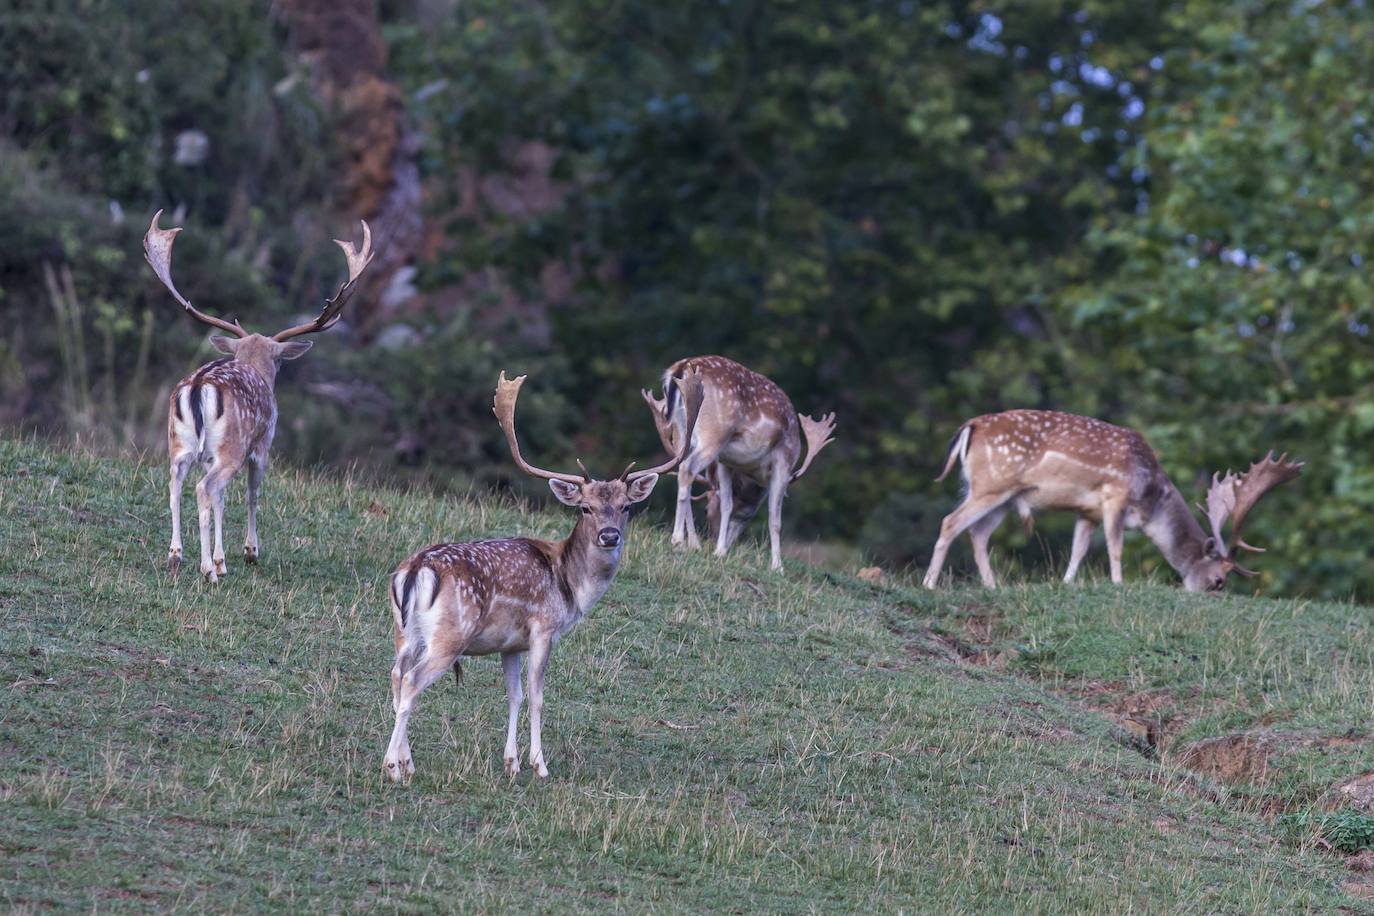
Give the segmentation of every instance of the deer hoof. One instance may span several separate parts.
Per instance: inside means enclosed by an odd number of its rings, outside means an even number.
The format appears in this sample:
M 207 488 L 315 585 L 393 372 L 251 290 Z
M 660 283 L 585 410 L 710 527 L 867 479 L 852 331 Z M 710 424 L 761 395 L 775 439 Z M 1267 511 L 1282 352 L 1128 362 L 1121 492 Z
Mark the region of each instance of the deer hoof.
M 221 577 L 227 576 L 227 566 L 225 561 L 222 557 L 214 561 L 214 570 L 217 575 Z
M 219 577 L 213 568 L 209 569 L 203 569 L 202 572 L 205 582 L 214 584 L 218 581 Z
M 549 772 L 544 762 L 541 760 L 534 765 L 537 776 L 541 779 L 548 779 L 549 775 Z
M 180 551 L 174 551 L 168 554 L 167 563 L 167 569 L 174 576 L 178 574 L 180 570 L 182 561 L 182 555 Z
M 411 757 L 397 760 L 387 760 L 384 765 L 385 770 L 390 779 L 394 782 L 402 782 L 414 774 L 415 770 Z
M 249 545 L 245 545 L 243 549 L 244 561 L 246 565 L 256 565 L 258 561 L 258 552 L 256 547 Z
M 513 777 L 517 776 L 521 770 L 517 758 L 506 757 L 504 761 L 505 766 L 505 770 L 508 776 Z

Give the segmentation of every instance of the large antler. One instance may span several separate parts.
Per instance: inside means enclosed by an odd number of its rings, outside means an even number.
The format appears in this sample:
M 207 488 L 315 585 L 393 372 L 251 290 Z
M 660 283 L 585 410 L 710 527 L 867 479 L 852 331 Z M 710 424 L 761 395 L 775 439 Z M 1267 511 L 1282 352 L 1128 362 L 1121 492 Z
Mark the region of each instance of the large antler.
M 700 413 L 704 395 L 704 390 L 700 372 L 694 371 L 682 377 L 674 379 L 683 403 L 687 419 L 682 437 L 674 457 L 659 466 L 632 473 L 633 462 L 622 474 L 620 479 L 629 482 L 650 474 L 663 474 L 671 471 L 679 465 L 691 448 L 692 436 Z M 645 391 L 646 400 L 652 401 L 651 396 Z
M 1271 450 L 1262 461 L 1255 462 L 1245 474 L 1238 477 L 1229 471 L 1223 478 L 1215 473 L 1207 497 L 1207 511 L 1217 549 L 1227 557 L 1231 557 L 1237 548 L 1261 554 L 1265 550 L 1246 543 L 1241 536 L 1243 524 L 1248 513 L 1266 493 L 1278 486 L 1299 476 L 1303 462 L 1286 462 L 1287 453 L 1275 459 Z M 1231 523 L 1231 540 L 1228 545 L 1222 535 L 1222 529 L 1229 516 Z M 1243 575 L 1255 575 L 1237 564 L 1235 570 Z
M 655 426 L 665 450 L 670 453 L 676 453 L 675 435 L 673 424 L 667 414 L 667 399 L 655 398 L 651 391 L 641 388 L 641 395 L 652 411 Z
M 531 476 L 553 480 L 559 480 L 571 483 L 581 483 L 586 478 L 575 475 L 552 472 L 535 467 L 524 460 L 520 451 L 514 425 L 514 413 L 519 391 L 526 377 L 522 375 L 513 380 L 507 380 L 503 370 L 499 376 L 497 389 L 495 393 L 493 410 L 505 435 L 514 460 L 519 468 Z
M 173 282 L 171 274 L 171 254 L 175 237 L 182 228 L 161 229 L 158 225 L 162 212 L 161 208 L 153 217 L 144 238 L 144 248 L 145 258 L 160 281 L 189 314 L 201 322 L 231 333 L 240 338 L 247 336 L 248 332 L 236 321 L 232 322 L 202 313 L 180 294 Z
M 802 464 L 792 475 L 791 480 L 795 480 L 804 474 L 818 453 L 833 440 L 832 434 L 836 424 L 835 415 L 833 412 L 818 420 L 798 414 L 798 419 L 801 425 L 807 444 L 807 452 Z
M 366 221 L 361 221 L 363 231 L 362 246 L 355 246 L 351 241 L 333 240 L 342 248 L 347 260 L 348 276 L 333 296 L 326 303 L 320 314 L 311 322 L 280 331 L 273 335 L 274 340 L 281 342 L 300 335 L 327 330 L 339 320 L 343 308 L 355 289 L 356 281 L 373 257 L 370 228 Z

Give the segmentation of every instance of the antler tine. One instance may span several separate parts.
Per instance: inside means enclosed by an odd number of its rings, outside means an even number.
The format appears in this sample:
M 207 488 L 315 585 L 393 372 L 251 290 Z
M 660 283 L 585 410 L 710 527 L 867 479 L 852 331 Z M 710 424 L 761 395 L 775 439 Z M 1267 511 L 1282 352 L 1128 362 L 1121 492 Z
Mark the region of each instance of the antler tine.
M 637 461 L 631 461 L 627 466 L 618 479 L 622 481 L 626 481 L 630 473 L 637 463 Z
M 694 371 L 674 381 L 682 396 L 687 418 L 684 434 L 674 457 L 659 466 L 632 473 L 627 472 L 624 479 L 627 483 L 650 474 L 663 474 L 671 471 L 679 465 L 691 447 L 692 437 L 701 409 L 704 396 L 704 390 L 700 371 Z
M 361 246 L 355 246 L 352 241 L 334 240 L 343 251 L 347 261 L 348 276 L 331 298 L 327 300 L 323 309 L 313 321 L 280 331 L 272 337 L 279 342 L 304 334 L 328 330 L 340 319 L 343 309 L 356 287 L 356 281 L 373 258 L 370 226 L 362 219 L 363 239 Z
M 241 338 L 249 333 L 237 322 L 226 321 L 200 312 L 176 289 L 171 276 L 171 254 L 176 235 L 182 231 L 181 227 L 162 230 L 158 225 L 163 209 L 153 215 L 143 243 L 145 258 L 161 282 L 186 312 L 201 322 L 231 333 Z
M 1232 512 L 1232 548 L 1238 547 L 1253 552 L 1264 552 L 1263 548 L 1256 548 L 1244 542 L 1241 536 L 1242 527 L 1249 511 L 1269 492 L 1276 487 L 1299 476 L 1304 462 L 1287 462 L 1287 452 L 1275 459 L 1271 449 L 1262 460 L 1253 463 L 1250 469 L 1239 478 L 1235 486 L 1234 505 Z
M 592 481 L 592 477 L 580 457 L 575 459 L 575 461 L 582 473 L 583 480 L 588 482 Z
M 498 383 L 494 398 L 493 410 L 504 433 L 513 458 L 519 468 L 531 476 L 552 480 L 559 480 L 576 484 L 583 482 L 577 475 L 565 474 L 544 470 L 531 465 L 523 459 L 519 447 L 514 425 L 514 413 L 519 391 L 526 377 L 522 375 L 513 380 L 507 380 L 503 371 L 499 374 Z
M 655 398 L 652 392 L 647 389 L 641 389 L 641 395 L 648 405 L 657 412 L 661 414 L 665 412 L 666 406 L 666 398 L 661 399 Z
M 807 444 L 807 452 L 802 464 L 793 474 L 791 479 L 795 480 L 804 474 L 818 453 L 828 444 L 833 441 L 832 434 L 836 424 L 835 415 L 832 411 L 819 420 L 799 414 L 798 419 L 802 428 Z

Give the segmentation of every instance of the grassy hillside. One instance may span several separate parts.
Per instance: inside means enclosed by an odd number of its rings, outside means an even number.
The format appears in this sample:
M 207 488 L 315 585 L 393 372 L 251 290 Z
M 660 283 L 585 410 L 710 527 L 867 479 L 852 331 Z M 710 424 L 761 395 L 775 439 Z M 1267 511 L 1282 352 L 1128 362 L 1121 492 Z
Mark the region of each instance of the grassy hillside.
M 8 909 L 87 908 L 590 910 L 598 909 L 1188 911 L 1369 910 L 1360 877 L 1315 839 L 1334 784 L 1373 769 L 1367 737 L 1374 726 L 1374 624 L 1366 607 L 1187 596 L 1171 586 L 1024 586 L 992 593 L 970 588 L 929 595 L 815 572 L 794 563 L 785 580 L 767 573 L 765 555 L 750 547 L 725 560 L 674 553 L 652 516 L 635 522 L 621 575 L 605 599 L 554 653 L 544 733 L 551 780 L 502 773 L 504 702 L 496 659 L 473 660 L 461 689 L 446 679 L 424 694 L 410 730 L 418 773 L 408 786 L 386 784 L 379 769 L 391 725 L 385 572 L 412 549 L 435 540 L 568 530 L 571 512 L 528 513 L 498 501 L 440 500 L 280 470 L 268 478 L 261 522 L 264 565 L 248 571 L 232 558 L 243 533 L 240 482 L 229 507 L 230 577 L 216 587 L 161 572 L 167 537 L 165 473 L 160 459 L 135 464 L 0 441 L 0 800 L 0 899 Z

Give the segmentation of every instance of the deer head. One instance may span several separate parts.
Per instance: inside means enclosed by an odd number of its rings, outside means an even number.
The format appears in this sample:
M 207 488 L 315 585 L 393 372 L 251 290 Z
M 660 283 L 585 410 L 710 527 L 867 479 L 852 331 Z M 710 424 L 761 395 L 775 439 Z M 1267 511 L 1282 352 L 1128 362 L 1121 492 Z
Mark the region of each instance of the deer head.
M 1232 573 L 1245 577 L 1253 577 L 1258 574 L 1242 566 L 1235 558 L 1238 549 L 1261 554 L 1265 549 L 1252 546 L 1242 539 L 1242 528 L 1247 514 L 1263 496 L 1276 487 L 1299 476 L 1304 463 L 1286 461 L 1287 453 L 1275 460 L 1272 451 L 1240 477 L 1228 470 L 1224 477 L 1214 473 L 1206 500 L 1206 513 L 1210 523 L 1211 535 L 1204 543 L 1204 557 L 1185 577 L 1185 587 L 1191 590 L 1221 591 L 1225 586 L 1227 578 Z M 1223 537 L 1223 529 L 1229 518 L 1231 525 L 1230 543 Z
M 515 406 L 525 375 L 509 381 L 501 372 L 494 401 L 494 410 L 517 466 L 528 475 L 547 480 L 556 498 L 565 505 L 579 509 L 583 517 L 579 525 L 586 525 L 596 534 L 595 545 L 606 550 L 617 550 L 622 544 L 631 506 L 648 498 L 661 474 L 672 471 L 684 458 L 688 448 L 668 449 L 674 457 L 648 470 L 634 471 L 634 461 L 616 478 L 611 480 L 594 479 L 579 460 L 580 475 L 548 471 L 529 464 L 521 455 L 514 424 Z M 687 412 L 686 439 L 689 443 L 701 409 L 703 390 L 700 375 L 692 375 L 680 380 Z

